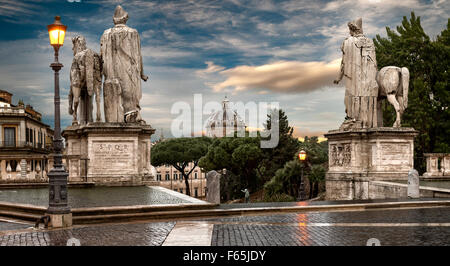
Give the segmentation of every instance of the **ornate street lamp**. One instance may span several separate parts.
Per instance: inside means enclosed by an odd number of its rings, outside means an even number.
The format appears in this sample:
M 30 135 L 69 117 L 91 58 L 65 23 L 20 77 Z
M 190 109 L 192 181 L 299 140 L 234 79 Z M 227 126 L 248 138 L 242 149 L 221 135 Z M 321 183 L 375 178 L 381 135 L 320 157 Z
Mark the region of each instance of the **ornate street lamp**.
M 306 152 L 303 150 L 301 150 L 298 155 L 300 161 L 305 161 L 306 159 Z
M 297 200 L 299 200 L 300 201 L 305 199 L 304 182 L 303 172 L 304 164 L 303 164 L 306 160 L 307 156 L 306 152 L 303 150 L 301 150 L 298 155 L 298 157 L 301 163 L 302 163 L 301 174 L 301 181 L 299 189 L 299 196 Z
M 63 66 L 58 60 L 59 47 L 63 46 L 65 34 L 67 26 L 62 24 L 59 16 L 56 16 L 53 24 L 47 26 L 49 34 L 50 43 L 54 50 L 54 61 L 50 66 L 54 71 L 54 88 L 55 92 L 54 99 L 54 139 L 53 143 L 54 153 L 54 160 L 53 167 L 48 174 L 49 180 L 49 205 L 47 212 L 50 217 L 52 227 L 64 227 L 72 225 L 72 218 L 68 204 L 67 181 L 68 174 L 65 169 L 62 162 L 62 143 L 60 121 L 60 106 L 59 83 L 59 72 Z

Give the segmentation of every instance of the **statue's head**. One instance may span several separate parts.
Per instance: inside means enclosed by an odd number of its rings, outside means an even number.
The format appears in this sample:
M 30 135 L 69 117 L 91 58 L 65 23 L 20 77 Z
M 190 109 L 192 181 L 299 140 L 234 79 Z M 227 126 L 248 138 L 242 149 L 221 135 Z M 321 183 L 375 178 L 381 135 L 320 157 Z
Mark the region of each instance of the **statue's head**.
M 73 47 L 72 49 L 75 56 L 77 53 L 87 49 L 86 45 L 86 41 L 84 37 L 81 35 L 77 35 L 77 36 L 72 38 Z
M 353 36 L 361 34 L 363 34 L 362 22 L 362 18 L 358 18 L 358 19 L 354 21 L 348 22 L 348 26 L 350 31 L 350 35 Z
M 120 24 L 126 24 L 127 21 L 129 17 L 128 18 L 128 13 L 119 5 L 118 5 L 115 10 L 114 17 L 113 15 L 113 20 L 115 25 Z

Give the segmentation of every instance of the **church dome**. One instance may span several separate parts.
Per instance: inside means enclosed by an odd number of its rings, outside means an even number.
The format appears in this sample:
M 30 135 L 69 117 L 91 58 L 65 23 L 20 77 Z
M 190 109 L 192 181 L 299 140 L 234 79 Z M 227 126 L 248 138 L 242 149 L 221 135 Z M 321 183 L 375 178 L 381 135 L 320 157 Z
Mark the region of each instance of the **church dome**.
M 229 132 L 233 133 L 239 130 L 245 130 L 245 124 L 242 118 L 238 115 L 236 111 L 231 109 L 229 103 L 229 101 L 226 96 L 222 103 L 222 109 L 214 112 L 211 114 L 207 121 L 206 127 L 207 129 L 207 135 L 211 137 L 216 136 L 216 137 L 228 135 Z

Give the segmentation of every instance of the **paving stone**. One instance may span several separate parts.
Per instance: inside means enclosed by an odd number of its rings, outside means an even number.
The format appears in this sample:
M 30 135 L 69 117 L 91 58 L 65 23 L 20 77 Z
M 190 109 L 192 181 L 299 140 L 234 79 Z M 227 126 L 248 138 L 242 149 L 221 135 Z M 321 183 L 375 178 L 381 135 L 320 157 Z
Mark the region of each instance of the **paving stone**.
M 369 238 L 378 238 L 382 245 L 450 245 L 450 226 L 426 226 L 425 223 L 450 223 L 450 208 L 426 208 L 422 209 L 379 210 L 369 211 L 341 212 L 289 213 L 283 213 L 272 215 L 226 217 L 202 219 L 196 219 L 214 223 L 211 245 L 218 246 L 291 246 L 316 245 L 322 246 L 331 245 L 341 246 L 356 245 L 365 245 Z M 123 246 L 127 245 L 140 246 L 160 246 L 174 227 L 175 222 L 140 222 L 109 225 L 93 225 L 61 230 L 42 230 L 38 231 L 10 233 L 5 235 L 0 235 L 0 246 L 36 245 L 43 246 L 65 246 L 70 238 L 76 238 L 80 240 L 81 245 L 87 246 L 94 245 Z M 420 223 L 424 225 L 416 226 L 394 225 L 394 223 Z M 374 226 L 378 223 L 392 223 L 388 226 Z M 323 226 L 313 225 L 319 223 L 329 223 Z M 365 223 L 356 227 L 354 223 Z

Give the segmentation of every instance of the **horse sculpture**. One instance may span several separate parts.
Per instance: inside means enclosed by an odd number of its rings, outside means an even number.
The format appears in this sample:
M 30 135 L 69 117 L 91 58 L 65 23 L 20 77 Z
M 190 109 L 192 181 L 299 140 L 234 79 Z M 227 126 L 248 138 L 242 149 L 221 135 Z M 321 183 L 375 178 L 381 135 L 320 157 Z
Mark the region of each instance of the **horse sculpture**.
M 101 73 L 101 59 L 99 55 L 92 50 L 87 48 L 85 38 L 79 35 L 72 39 L 74 56 L 70 72 L 70 78 L 69 107 L 69 114 L 73 115 L 73 125 L 78 124 L 78 118 L 77 116 L 79 103 L 81 108 L 80 117 L 80 123 L 82 124 L 94 121 L 93 120 L 92 113 L 93 109 L 92 102 L 92 97 L 95 93 L 96 107 L 96 122 L 101 122 L 100 100 L 101 84 L 102 80 Z
M 382 68 L 376 75 L 376 80 L 378 84 L 378 95 L 379 99 L 386 97 L 388 101 L 392 104 L 395 109 L 396 113 L 396 119 L 392 127 L 401 127 L 401 117 L 407 107 L 408 103 L 408 96 L 409 80 L 410 76 L 409 71 L 406 67 L 387 66 Z

